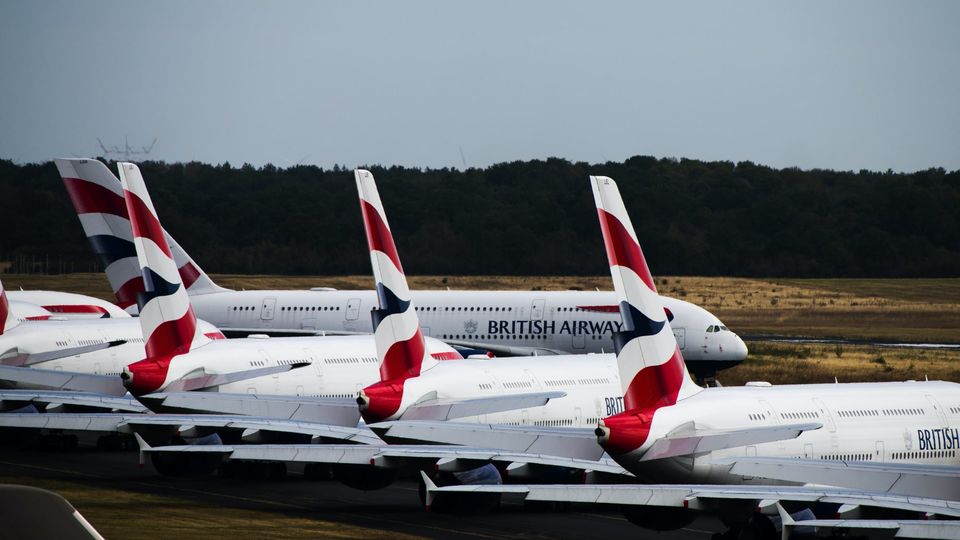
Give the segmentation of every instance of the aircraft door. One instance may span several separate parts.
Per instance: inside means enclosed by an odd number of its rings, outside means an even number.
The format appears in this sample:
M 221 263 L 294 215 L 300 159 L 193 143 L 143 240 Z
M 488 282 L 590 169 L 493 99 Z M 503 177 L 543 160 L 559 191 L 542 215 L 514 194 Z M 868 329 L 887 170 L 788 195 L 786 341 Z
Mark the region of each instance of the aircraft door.
M 345 319 L 349 321 L 354 321 L 358 319 L 361 300 L 358 298 L 352 298 L 347 301 L 345 312 Z
M 673 332 L 676 340 L 681 351 L 685 350 L 685 328 L 673 328 Z
M 421 326 L 421 331 L 423 336 L 426 337 L 431 337 L 431 334 L 430 327 Z
M 576 350 L 579 349 L 581 350 L 585 348 L 585 336 L 581 334 L 573 334 L 572 337 L 572 348 Z
M 942 408 L 932 395 L 926 393 L 925 397 L 931 405 L 935 413 L 936 413 L 938 422 L 943 426 L 949 427 L 948 421 L 946 416 Z
M 876 461 L 883 462 L 885 461 L 885 447 L 883 441 L 876 441 L 876 453 L 874 458 Z
M 825 425 L 831 433 L 836 432 L 836 425 L 830 411 L 824 403 L 819 399 L 813 399 L 814 404 L 816 405 L 819 410 L 821 417 L 824 421 Z
M 812 459 L 813 457 L 813 446 L 811 443 L 808 443 L 804 444 L 804 458 L 807 459 Z
M 541 320 L 543 319 L 545 300 L 543 299 L 536 299 L 532 301 L 530 315 L 530 320 Z
M 579 426 L 581 425 L 583 421 L 582 416 L 582 411 L 580 407 L 576 407 L 574 410 L 574 426 Z
M 262 303 L 261 318 L 263 320 L 271 320 L 274 318 L 274 314 L 276 302 L 276 298 L 264 298 Z

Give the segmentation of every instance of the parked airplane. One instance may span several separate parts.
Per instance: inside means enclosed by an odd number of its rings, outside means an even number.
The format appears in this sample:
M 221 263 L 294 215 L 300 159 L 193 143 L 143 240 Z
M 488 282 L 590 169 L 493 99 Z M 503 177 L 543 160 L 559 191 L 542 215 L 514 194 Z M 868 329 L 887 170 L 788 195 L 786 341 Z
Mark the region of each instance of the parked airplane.
M 191 303 L 138 168 L 130 163 L 119 163 L 120 173 L 133 233 L 132 237 L 146 287 L 139 319 L 145 340 L 146 358 L 124 368 L 121 375 L 127 388 L 137 396 L 151 393 L 203 389 L 229 393 L 288 396 L 290 402 L 299 402 L 298 396 L 306 396 L 351 399 L 359 389 L 378 378 L 375 342 L 370 335 L 293 337 L 281 339 L 258 337 L 213 341 L 199 333 Z M 443 342 L 431 339 L 428 346 L 432 359 L 460 359 L 459 353 Z M 225 410 L 214 405 L 219 398 L 208 393 L 200 398 L 218 410 Z M 221 398 L 230 403 L 236 403 L 235 396 Z
M 421 291 L 413 292 L 424 333 L 459 347 L 486 350 L 501 355 L 519 355 L 599 352 L 612 350 L 611 334 L 620 326 L 613 294 L 606 291 Z M 368 313 L 377 306 L 375 291 L 342 291 L 320 288 L 304 291 L 233 291 L 217 286 L 166 232 L 165 235 L 197 314 L 228 333 L 372 333 Z M 107 275 L 121 307 L 135 309 L 136 295 L 144 287 L 137 269 L 119 182 L 103 163 L 90 159 L 57 159 L 57 166 L 92 247 L 104 260 Z M 689 302 L 664 297 L 691 370 L 699 377 L 710 378 L 719 370 L 734 366 L 745 358 L 748 350 L 742 340 L 711 313 Z
M 858 383 L 773 386 L 755 382 L 739 388 L 700 388 L 690 379 L 615 181 L 605 177 L 590 177 L 624 325 L 615 338 L 619 375 L 625 411 L 601 419 L 596 430 L 598 442 L 615 460 L 644 481 L 738 485 L 550 486 L 511 487 L 531 500 L 572 501 L 596 500 L 634 506 L 627 516 L 647 526 L 664 529 L 682 526 L 695 517 L 694 509 L 715 511 L 743 530 L 755 533 L 773 530 L 766 518 L 753 513 L 763 499 L 783 510 L 777 501 L 822 501 L 849 504 L 843 512 L 862 507 L 907 509 L 933 515 L 960 516 L 960 490 L 960 437 L 960 385 L 946 382 Z M 844 493 L 770 486 L 771 482 L 830 485 L 845 489 Z M 492 487 L 440 488 L 438 492 L 509 492 Z M 860 528 L 900 526 L 862 522 Z M 487 430 L 486 436 L 495 440 L 496 434 Z M 747 487 L 742 484 L 764 484 L 760 487 Z
M 647 526 L 670 528 L 684 524 L 695 510 L 711 510 L 722 515 L 742 531 L 769 532 L 763 520 L 751 517 L 757 506 L 776 506 L 777 512 L 792 503 L 808 506 L 816 502 L 841 505 L 848 515 L 852 508 L 905 510 L 933 515 L 960 516 L 960 506 L 935 497 L 956 490 L 956 476 L 923 470 L 900 470 L 886 487 L 877 482 L 877 472 L 862 466 L 857 472 L 874 483 L 871 490 L 858 489 L 704 485 L 530 486 L 473 485 L 437 488 L 426 478 L 429 505 L 439 493 L 520 493 L 533 500 L 601 501 L 635 506 L 627 515 Z M 357 467 L 352 486 L 371 489 L 388 484 L 393 469 L 404 464 L 452 472 L 463 471 L 490 462 L 509 464 L 508 470 L 523 472 L 528 465 L 617 472 L 605 461 L 561 455 L 569 450 L 558 444 L 542 445 L 545 436 L 560 443 L 559 431 L 569 432 L 568 443 L 575 444 L 585 430 L 560 430 L 539 425 L 472 425 L 479 447 L 407 446 L 228 445 L 152 447 L 141 442 L 141 451 L 155 455 L 190 457 L 214 456 L 227 462 L 295 461 Z M 459 389 L 488 386 L 491 374 L 465 369 L 459 377 L 437 378 L 427 393 L 416 383 L 473 364 L 486 363 L 494 372 L 512 365 L 501 359 L 435 362 L 424 356 L 414 308 L 375 188 L 368 173 L 356 171 L 382 310 L 375 312 L 382 381 L 364 390 L 359 399 L 368 419 L 403 415 L 404 406 L 423 394 L 441 402 Z M 815 407 L 821 405 L 816 396 L 787 393 L 776 414 L 763 412 L 764 397 L 779 390 L 755 386 L 742 390 L 756 393 L 752 401 L 744 400 L 739 388 L 731 391 L 732 405 L 721 399 L 711 400 L 712 410 L 696 412 L 721 426 L 702 425 L 700 416 L 690 416 L 659 438 L 664 442 L 648 457 L 688 464 L 686 480 L 699 479 L 695 461 L 704 453 L 730 448 L 746 449 L 790 444 L 790 439 L 819 430 L 823 421 Z M 646 282 L 653 283 L 644 264 L 642 279 L 614 278 L 619 291 L 627 290 L 623 308 L 626 328 L 621 355 L 672 359 L 649 372 L 634 359 L 619 358 L 623 373 L 611 375 L 632 392 L 645 387 L 648 395 L 629 394 L 628 406 L 637 407 L 637 399 L 647 399 L 657 414 L 711 392 L 719 399 L 724 389 L 698 390 L 686 374 L 670 332 L 666 314 Z M 636 275 L 636 259 L 643 260 L 638 247 L 608 241 L 608 249 L 629 262 L 629 271 Z M 600 440 L 627 441 L 648 433 L 641 424 L 636 430 L 609 432 L 612 422 L 601 426 Z M 478 400 L 513 399 L 529 387 L 521 384 L 493 388 L 492 397 L 478 394 Z M 853 450 L 859 435 L 827 426 L 823 433 L 837 433 L 838 450 Z M 432 431 L 452 430 L 467 433 L 470 427 L 463 423 L 424 423 Z M 863 527 L 928 527 L 911 522 L 879 524 L 857 523 Z M 920 444 L 942 444 L 947 435 L 929 433 Z M 531 418 L 504 417 L 510 412 L 486 417 L 519 424 Z M 522 438 L 526 451 L 507 450 L 502 444 L 516 444 Z M 843 387 L 855 396 L 864 394 L 855 385 L 825 385 Z M 575 364 L 559 376 L 579 379 Z M 917 490 L 937 486 L 933 496 L 918 496 Z M 567 398 L 556 398 L 537 411 L 545 411 Z M 576 393 L 565 381 L 557 381 L 560 390 Z M 557 358 L 519 359 L 548 364 Z M 830 467 L 834 460 L 817 460 L 816 464 Z M 638 476 L 650 472 L 648 467 L 636 467 Z M 831 411 L 837 417 L 847 417 L 844 410 Z M 849 414 L 861 421 L 870 414 Z M 635 307 L 637 293 L 644 302 Z M 637 421 L 646 419 L 634 410 Z M 679 474 L 677 466 L 667 472 Z M 936 392 L 938 385 L 926 386 Z M 787 464 L 797 461 L 794 454 Z M 633 466 L 637 460 L 623 462 Z
M 143 358 L 143 341 L 139 322 L 131 317 L 96 319 L 62 320 L 44 320 L 50 317 L 43 315 L 19 317 L 17 313 L 29 308 L 20 303 L 13 309 L 0 282 L 0 376 L 3 386 L 25 388 L 74 388 L 69 380 L 64 384 L 63 372 L 53 373 L 56 371 L 118 376 L 125 365 Z M 222 334 L 207 322 L 200 322 L 202 333 L 214 339 L 222 339 Z M 115 388 L 123 392 L 114 379 L 114 385 L 96 386 L 97 389 Z M 32 367 L 41 369 L 24 371 L 15 367 Z

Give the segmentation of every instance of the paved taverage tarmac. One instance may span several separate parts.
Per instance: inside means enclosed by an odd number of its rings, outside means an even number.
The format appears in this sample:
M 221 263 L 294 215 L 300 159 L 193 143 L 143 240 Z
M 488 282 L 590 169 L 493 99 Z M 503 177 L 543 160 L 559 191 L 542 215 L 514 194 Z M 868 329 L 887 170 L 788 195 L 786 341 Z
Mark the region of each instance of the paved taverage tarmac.
M 0 483 L 14 483 L 46 488 L 64 495 L 106 538 L 305 538 L 322 537 L 355 538 L 417 537 L 434 538 L 566 538 L 610 540 L 616 538 L 705 539 L 723 527 L 711 518 L 699 519 L 686 529 L 659 534 L 631 525 L 618 510 L 579 506 L 557 510 L 527 508 L 516 502 L 505 501 L 497 511 L 478 515 L 456 515 L 425 512 L 420 503 L 415 482 L 406 479 L 380 491 L 357 491 L 334 481 L 311 481 L 293 472 L 280 481 L 231 480 L 214 476 L 198 479 L 179 479 L 159 476 L 149 463 L 141 469 L 136 452 L 62 451 L 44 451 L 0 448 Z

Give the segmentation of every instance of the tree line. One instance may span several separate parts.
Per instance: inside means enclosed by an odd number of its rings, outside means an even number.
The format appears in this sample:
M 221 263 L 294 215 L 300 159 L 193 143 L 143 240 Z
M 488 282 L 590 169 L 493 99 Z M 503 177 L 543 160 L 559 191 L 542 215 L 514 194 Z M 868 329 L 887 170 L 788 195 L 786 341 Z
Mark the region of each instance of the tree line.
M 600 275 L 608 272 L 587 175 L 607 175 L 617 180 L 653 272 L 664 275 L 716 275 L 768 277 L 952 277 L 960 275 L 960 172 L 935 168 L 911 173 L 777 169 L 746 162 L 711 162 L 638 156 L 619 162 L 592 164 L 556 159 L 520 161 L 464 170 L 372 166 L 406 270 L 409 274 Z M 364 274 L 370 270 L 352 171 L 341 167 L 294 166 L 289 168 L 153 162 L 139 164 L 165 227 L 206 271 L 220 273 L 297 274 Z M 44 266 L 46 271 L 87 270 L 98 267 L 53 163 L 22 164 L 0 159 L 0 261 L 34 261 L 55 258 L 60 264 Z

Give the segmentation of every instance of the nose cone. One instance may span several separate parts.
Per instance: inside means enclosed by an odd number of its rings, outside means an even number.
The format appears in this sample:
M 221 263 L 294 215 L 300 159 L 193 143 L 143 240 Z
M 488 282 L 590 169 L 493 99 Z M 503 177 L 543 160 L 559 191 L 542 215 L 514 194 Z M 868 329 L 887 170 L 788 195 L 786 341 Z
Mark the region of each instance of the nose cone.
M 124 385 L 130 393 L 136 396 L 140 396 L 154 392 L 162 387 L 166 379 L 169 365 L 169 360 L 165 361 L 152 359 L 145 359 L 126 366 L 121 374 Z
M 732 334 L 733 339 L 732 341 L 732 345 L 729 352 L 732 360 L 738 361 L 742 361 L 746 359 L 748 354 L 748 348 L 744 341 L 738 336 L 740 335 Z

